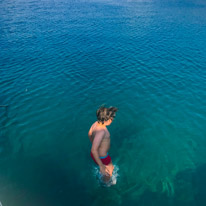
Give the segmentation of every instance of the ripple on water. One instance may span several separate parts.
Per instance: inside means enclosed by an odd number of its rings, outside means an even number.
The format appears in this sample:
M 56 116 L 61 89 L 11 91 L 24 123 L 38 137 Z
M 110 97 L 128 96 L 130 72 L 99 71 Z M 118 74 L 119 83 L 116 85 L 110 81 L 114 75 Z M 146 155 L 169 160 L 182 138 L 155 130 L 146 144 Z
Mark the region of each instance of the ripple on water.
M 102 104 L 118 106 L 119 110 L 116 119 L 110 128 L 112 140 L 111 153 L 114 163 L 118 165 L 117 184 L 113 187 L 107 188 L 111 193 L 102 200 L 102 193 L 94 198 L 94 204 L 110 203 L 129 204 L 131 200 L 139 201 L 149 191 L 173 198 L 178 193 L 180 199 L 189 195 L 194 198 L 194 191 L 190 190 L 193 185 L 186 179 L 177 175 L 182 171 L 193 170 L 206 161 L 205 136 L 205 127 L 206 117 L 205 108 L 206 52 L 205 37 L 206 39 L 204 3 L 192 2 L 188 3 L 176 1 L 172 3 L 121 1 L 104 1 L 72 2 L 64 1 L 46 2 L 33 0 L 25 2 L 17 1 L 0 1 L 2 27 L 0 40 L 3 48 L 2 52 L 0 78 L 0 104 L 9 104 L 7 115 L 0 109 L 0 144 L 0 158 L 11 158 L 12 154 L 22 156 L 40 156 L 46 153 L 46 157 L 52 159 L 56 156 L 68 166 L 68 176 L 73 169 L 79 175 L 79 167 L 87 163 L 86 150 L 90 148 L 85 141 L 90 124 L 95 120 L 95 110 Z M 79 188 L 76 184 L 77 191 L 87 191 L 88 185 L 91 193 L 93 184 L 84 180 Z M 8 168 L 11 174 L 10 184 L 16 177 L 12 163 Z M 45 191 L 53 195 L 51 185 L 45 184 Z M 85 192 L 88 198 L 98 194 L 99 188 L 90 196 Z M 31 179 L 31 184 L 29 189 L 37 187 Z M 78 166 L 73 154 L 77 154 L 79 161 Z M 184 206 L 184 201 L 178 199 L 179 203 Z M 177 185 L 182 182 L 186 185 L 182 187 Z M 189 189 L 183 194 L 187 184 Z M 25 171 L 21 169 L 23 177 Z

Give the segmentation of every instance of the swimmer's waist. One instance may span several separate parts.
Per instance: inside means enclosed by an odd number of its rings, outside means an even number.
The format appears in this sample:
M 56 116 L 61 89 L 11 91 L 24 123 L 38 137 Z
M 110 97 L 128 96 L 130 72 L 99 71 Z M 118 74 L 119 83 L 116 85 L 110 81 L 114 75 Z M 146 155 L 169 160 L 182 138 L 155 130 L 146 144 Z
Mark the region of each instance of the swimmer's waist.
M 108 157 L 109 153 L 108 155 L 108 151 L 107 154 L 104 156 L 99 156 L 100 159 L 104 159 Z

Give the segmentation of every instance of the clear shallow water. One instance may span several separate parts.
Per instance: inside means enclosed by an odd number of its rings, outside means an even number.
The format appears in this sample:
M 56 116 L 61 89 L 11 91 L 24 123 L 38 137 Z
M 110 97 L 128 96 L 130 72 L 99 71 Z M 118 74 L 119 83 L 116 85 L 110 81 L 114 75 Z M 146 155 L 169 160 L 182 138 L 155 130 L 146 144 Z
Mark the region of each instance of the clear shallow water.
M 118 1 L 114 0 L 86 1 L 4 1 L 0 1 L 0 43 L 1 47 L 0 58 L 0 105 L 9 105 L 8 109 L 0 108 L 0 200 L 3 205 L 86 205 L 183 205 L 205 206 L 206 202 L 205 186 L 206 182 L 206 108 L 205 104 L 206 94 L 205 90 L 206 82 L 206 5 L 204 1 L 143 1 Z M 114 122 L 109 128 L 112 140 L 111 155 L 114 163 L 119 167 L 117 184 L 109 188 L 100 187 L 95 177 L 94 166 L 89 154 L 90 144 L 87 135 L 88 129 L 95 119 L 95 111 L 102 104 L 117 106 L 119 111 Z

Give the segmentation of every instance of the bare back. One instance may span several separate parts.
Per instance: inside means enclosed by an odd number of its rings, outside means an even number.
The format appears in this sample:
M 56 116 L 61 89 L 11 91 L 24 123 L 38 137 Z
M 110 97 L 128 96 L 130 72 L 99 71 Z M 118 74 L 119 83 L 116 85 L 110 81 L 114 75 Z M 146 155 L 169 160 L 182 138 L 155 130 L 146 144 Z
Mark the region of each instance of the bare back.
M 95 122 L 91 127 L 89 131 L 89 137 L 92 144 L 93 144 L 93 139 L 94 141 L 97 132 L 104 130 L 104 136 L 98 149 L 99 156 L 106 156 L 107 153 L 110 147 L 110 134 L 106 127 L 105 128 L 99 127 L 97 122 Z

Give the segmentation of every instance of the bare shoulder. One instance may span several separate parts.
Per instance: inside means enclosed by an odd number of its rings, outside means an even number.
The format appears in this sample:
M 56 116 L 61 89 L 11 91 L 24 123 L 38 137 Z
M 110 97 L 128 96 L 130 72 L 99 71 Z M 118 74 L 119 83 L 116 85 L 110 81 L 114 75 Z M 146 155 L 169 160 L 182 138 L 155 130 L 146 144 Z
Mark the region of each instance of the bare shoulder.
M 94 129 L 96 126 L 96 122 L 94 122 L 90 128 L 89 131 L 90 136 L 92 134 Z

